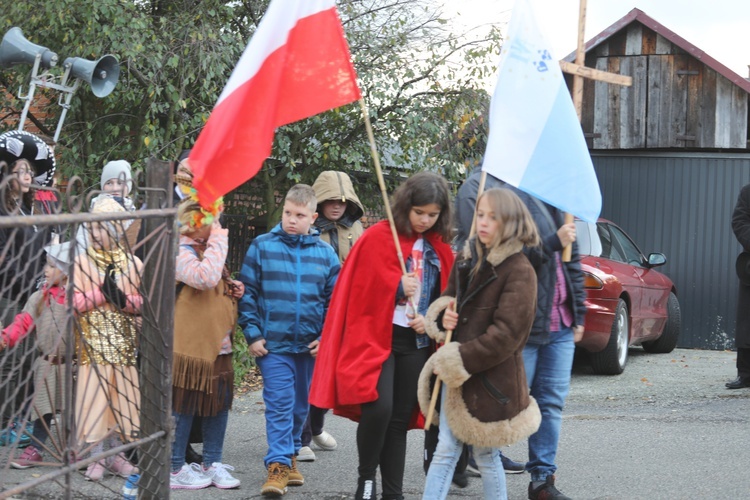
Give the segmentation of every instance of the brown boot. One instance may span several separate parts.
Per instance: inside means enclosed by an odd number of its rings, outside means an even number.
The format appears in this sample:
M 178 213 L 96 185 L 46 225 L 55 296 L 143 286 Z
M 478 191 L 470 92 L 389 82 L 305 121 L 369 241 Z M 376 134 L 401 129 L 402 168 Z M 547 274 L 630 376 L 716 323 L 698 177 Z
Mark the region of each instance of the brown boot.
M 299 471 L 297 467 L 297 463 L 296 456 L 292 456 L 292 463 L 291 468 L 289 472 L 288 479 L 288 486 L 302 486 L 304 483 L 304 477 Z
M 289 475 L 290 469 L 287 465 L 274 462 L 268 465 L 268 478 L 265 484 L 262 486 L 261 493 L 263 495 L 276 497 L 281 496 L 287 492 L 287 487 L 289 479 Z

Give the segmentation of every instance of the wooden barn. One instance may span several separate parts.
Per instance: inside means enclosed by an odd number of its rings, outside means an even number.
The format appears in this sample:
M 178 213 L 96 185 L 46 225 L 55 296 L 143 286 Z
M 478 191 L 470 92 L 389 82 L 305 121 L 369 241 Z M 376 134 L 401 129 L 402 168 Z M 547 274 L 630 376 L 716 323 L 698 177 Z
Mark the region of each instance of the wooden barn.
M 586 66 L 633 77 L 633 86 L 626 87 L 587 80 L 584 84 L 582 125 L 599 179 L 603 197 L 602 217 L 614 221 L 634 238 L 644 253 L 662 251 L 669 261 L 662 269 L 675 281 L 682 311 L 682 332 L 678 346 L 717 349 L 732 348 L 738 282 L 734 269 L 735 258 L 741 250 L 731 230 L 731 215 L 740 187 L 750 182 L 750 152 L 748 148 L 748 101 L 750 82 L 637 8 L 586 43 Z

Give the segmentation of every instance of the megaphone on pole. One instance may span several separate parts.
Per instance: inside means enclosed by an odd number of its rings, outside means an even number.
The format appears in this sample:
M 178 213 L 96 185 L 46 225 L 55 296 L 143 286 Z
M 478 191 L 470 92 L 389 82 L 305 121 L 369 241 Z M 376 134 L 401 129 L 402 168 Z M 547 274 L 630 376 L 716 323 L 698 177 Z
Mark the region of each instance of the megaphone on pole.
M 6 32 L 0 44 L 0 67 L 6 68 L 16 64 L 34 64 L 37 55 L 40 55 L 40 66 L 47 68 L 55 66 L 58 61 L 58 56 L 48 48 L 35 44 L 26 39 L 23 34 L 21 28 L 14 27 Z
M 91 61 L 76 57 L 66 58 L 63 65 L 66 71 L 69 69 L 71 75 L 86 82 L 91 86 L 92 92 L 95 96 L 101 98 L 110 94 L 115 87 L 119 79 L 120 70 L 117 58 L 111 55 L 106 55 L 95 61 Z
M 20 89 L 18 98 L 26 101 L 20 116 L 18 130 L 22 132 L 37 86 L 54 89 L 61 93 L 59 103 L 63 107 L 54 138 L 55 143 L 58 138 L 73 96 L 83 80 L 89 84 L 94 95 L 100 98 L 105 97 L 113 91 L 119 79 L 120 69 L 117 58 L 111 55 L 106 55 L 94 61 L 76 57 L 66 58 L 64 62 L 64 73 L 59 81 L 50 71 L 39 75 L 39 68 L 50 68 L 58 63 L 58 55 L 45 47 L 32 43 L 25 38 L 20 28 L 14 27 L 7 31 L 0 43 L 0 68 L 6 68 L 15 64 L 29 63 L 33 65 L 28 94 L 22 97 Z M 67 83 L 71 76 L 75 81 L 71 84 Z

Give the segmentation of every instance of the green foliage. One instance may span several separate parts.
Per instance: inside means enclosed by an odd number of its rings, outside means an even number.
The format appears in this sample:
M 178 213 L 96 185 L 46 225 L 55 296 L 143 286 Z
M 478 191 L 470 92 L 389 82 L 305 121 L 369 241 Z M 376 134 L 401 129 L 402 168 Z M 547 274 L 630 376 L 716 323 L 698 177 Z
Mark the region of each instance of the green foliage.
M 248 352 L 248 345 L 240 327 L 238 327 L 235 331 L 233 342 L 233 354 L 234 384 L 237 388 L 246 378 L 248 374 L 255 370 L 256 365 L 255 360 Z
M 187 1 L 139 1 L 99 0 L 95 2 L 31 0 L 6 4 L 0 13 L 0 26 L 4 31 L 13 26 L 19 26 L 30 41 L 45 46 L 58 53 L 61 63 L 67 56 L 95 60 L 108 53 L 118 56 L 121 69 L 120 79 L 115 91 L 103 99 L 95 98 L 86 84 L 74 95 L 57 148 L 60 168 L 65 175 L 80 174 L 88 186 L 95 182 L 104 163 L 110 159 L 124 158 L 141 167 L 148 156 L 174 158 L 178 152 L 202 126 L 245 42 L 243 34 L 231 28 L 234 9 L 217 0 Z M 22 64 L 0 73 L 0 82 L 12 97 L 1 103 L 5 118 L 18 119 L 8 111 L 20 111 L 24 103 L 15 98 L 15 88 L 28 83 L 31 67 Z M 52 103 L 44 110 L 53 115 L 34 121 L 44 134 L 53 136 L 60 110 L 53 92 Z M 61 76 L 62 70 L 53 69 L 51 73 Z
M 95 2 L 28 0 L 10 3 L 0 11 L 0 31 L 19 25 L 28 39 L 56 51 L 62 59 L 73 56 L 96 59 L 109 52 L 119 58 L 122 76 L 114 92 L 102 100 L 93 96 L 85 84 L 75 95 L 57 147 L 60 168 L 65 175 L 80 174 L 86 185 L 94 184 L 105 161 L 123 157 L 141 169 L 149 155 L 171 160 L 182 149 L 192 145 L 267 6 L 267 0 L 227 2 L 220 0 L 99 0 Z M 500 35 L 495 29 L 478 41 L 450 31 L 431 0 L 341 0 L 338 5 L 363 94 L 368 106 L 389 192 L 410 172 L 426 169 L 441 172 L 451 181 L 461 177 L 465 163 L 481 155 L 486 125 L 483 119 L 489 98 L 480 83 L 493 71 L 499 51 Z M 356 187 L 366 205 L 381 204 L 360 107 L 355 103 L 278 129 L 272 155 L 258 176 L 241 188 L 257 195 L 262 204 L 269 226 L 280 217 L 276 198 L 296 182 L 312 183 L 319 172 L 329 169 L 343 170 L 360 180 Z M 28 82 L 30 66 L 17 66 L 0 72 L 0 85 L 9 95 L 0 98 L 0 114 L 12 128 L 24 103 L 15 97 L 18 87 Z M 52 92 L 47 116 L 31 117 L 45 134 L 53 135 L 60 109 Z

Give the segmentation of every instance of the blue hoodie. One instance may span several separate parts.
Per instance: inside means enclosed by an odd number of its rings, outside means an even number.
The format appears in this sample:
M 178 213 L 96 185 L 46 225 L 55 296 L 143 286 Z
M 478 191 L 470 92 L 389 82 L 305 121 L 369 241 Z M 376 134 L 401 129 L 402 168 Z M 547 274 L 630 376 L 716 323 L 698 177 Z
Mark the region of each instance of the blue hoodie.
M 270 352 L 281 354 L 307 353 L 309 343 L 319 338 L 334 285 L 340 269 L 339 259 L 330 245 L 320 240 L 318 230 L 306 235 L 291 235 L 285 232 L 279 224 L 269 232 L 254 239 L 247 252 L 243 262 L 240 278 L 245 287 L 245 292 L 239 303 L 239 322 L 247 342 L 251 344 L 262 338 L 266 339 L 265 348 Z

